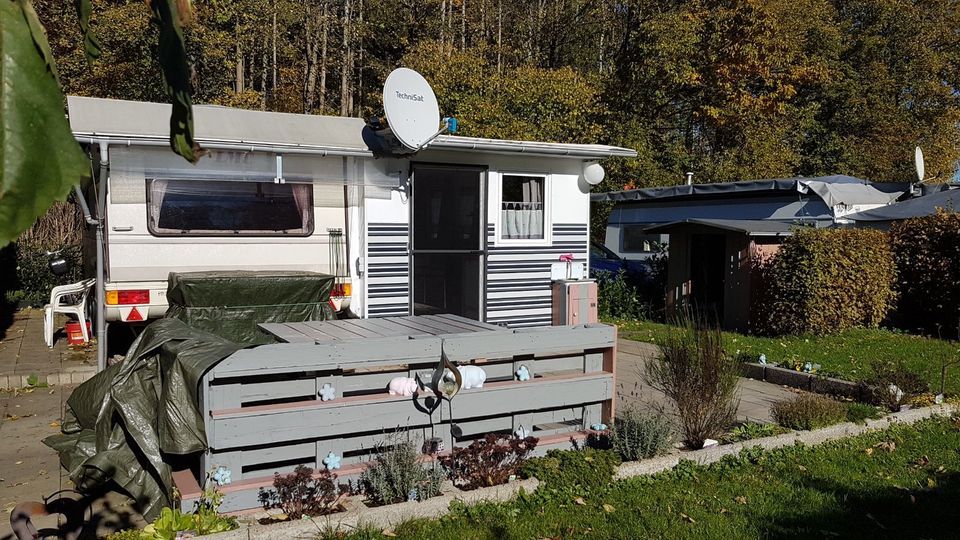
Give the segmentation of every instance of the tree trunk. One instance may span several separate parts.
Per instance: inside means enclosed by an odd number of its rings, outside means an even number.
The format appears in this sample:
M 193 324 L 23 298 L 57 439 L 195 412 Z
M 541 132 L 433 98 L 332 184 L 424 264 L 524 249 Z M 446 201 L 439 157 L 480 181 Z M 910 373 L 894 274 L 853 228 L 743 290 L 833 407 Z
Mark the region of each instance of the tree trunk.
M 235 27 L 236 59 L 236 81 L 235 90 L 237 94 L 241 93 L 245 90 L 244 77 L 244 61 L 241 36 L 239 23 L 237 23 Z
M 268 70 L 269 61 L 268 56 L 268 48 L 264 42 L 262 52 L 262 60 L 260 77 L 261 95 L 261 110 L 266 110 L 267 100 Z
M 312 112 L 314 106 L 316 83 L 318 71 L 317 67 L 318 47 L 316 31 L 315 11 L 310 1 L 308 0 L 304 3 L 305 11 L 305 63 L 306 65 L 304 83 L 303 108 L 303 112 L 308 114 Z
M 502 0 L 498 0 L 497 3 L 497 72 L 499 76 L 502 71 L 502 21 L 503 17 L 502 8 Z
M 447 0 L 441 0 L 441 13 L 440 36 L 440 43 L 442 47 L 445 45 L 446 33 L 446 27 L 447 5 Z
M 322 5 L 322 24 L 321 49 L 320 80 L 320 101 L 319 105 L 321 112 L 326 110 L 327 86 L 327 67 L 328 45 L 329 22 L 328 17 L 328 0 L 323 0 Z
M 363 31 L 364 13 L 364 0 L 359 0 L 359 27 L 361 34 L 357 37 L 358 43 L 358 60 L 355 64 L 351 58 L 351 67 L 357 69 L 357 85 L 356 92 L 351 94 L 351 108 L 354 116 L 359 116 L 359 111 L 362 106 L 363 92 L 363 77 L 364 55 Z
M 272 36 L 272 75 L 271 96 L 275 92 L 277 85 L 277 29 L 276 6 L 276 0 L 274 0 L 273 5 Z
M 462 50 L 466 51 L 466 39 L 467 17 L 467 0 L 462 0 L 461 8 L 462 6 L 461 15 L 461 46 Z
M 351 30 L 350 26 L 351 14 L 351 0 L 344 0 L 344 5 L 342 21 L 342 49 L 341 72 L 340 105 L 340 116 L 348 116 L 351 104 L 350 99 L 351 90 L 350 87 L 351 63 Z

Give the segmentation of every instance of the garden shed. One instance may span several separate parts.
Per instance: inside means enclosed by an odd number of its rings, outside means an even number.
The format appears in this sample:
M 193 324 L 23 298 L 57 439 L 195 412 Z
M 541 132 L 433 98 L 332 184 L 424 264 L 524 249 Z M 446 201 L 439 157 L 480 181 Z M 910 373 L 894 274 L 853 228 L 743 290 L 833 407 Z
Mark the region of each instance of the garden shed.
M 679 308 L 689 307 L 699 310 L 709 317 L 716 317 L 724 329 L 745 330 L 749 327 L 751 300 L 757 286 L 755 271 L 757 263 L 776 254 L 783 239 L 790 235 L 792 225 L 778 221 L 765 220 L 711 219 L 686 219 L 647 228 L 649 234 L 670 234 L 666 295 L 667 315 L 675 314 Z

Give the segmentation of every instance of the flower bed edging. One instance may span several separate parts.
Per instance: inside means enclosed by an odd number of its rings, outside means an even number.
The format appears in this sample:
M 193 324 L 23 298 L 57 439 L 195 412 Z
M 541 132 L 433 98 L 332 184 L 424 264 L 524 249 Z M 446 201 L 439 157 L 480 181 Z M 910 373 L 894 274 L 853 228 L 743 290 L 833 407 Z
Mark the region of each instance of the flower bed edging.
M 253 524 L 241 524 L 239 529 L 202 537 L 211 540 L 251 540 L 302 537 L 308 537 L 324 530 L 335 529 L 347 530 L 365 525 L 387 528 L 411 519 L 422 518 L 436 518 L 446 514 L 451 503 L 455 501 L 471 504 L 485 501 L 490 502 L 505 502 L 515 497 L 521 489 L 527 492 L 533 492 L 541 483 L 536 479 L 525 479 L 501 485 L 469 491 L 463 491 L 447 484 L 440 495 L 421 502 L 406 502 L 376 507 L 367 507 L 362 502 L 362 496 L 351 497 L 346 503 L 347 511 L 313 518 L 265 525 Z
M 766 450 L 770 450 L 793 445 L 799 442 L 811 447 L 826 442 L 850 437 L 876 430 L 881 430 L 896 424 L 910 424 L 933 416 L 948 415 L 956 410 L 952 405 L 935 405 L 890 414 L 878 420 L 867 420 L 865 425 L 847 422 L 811 431 L 796 431 L 785 434 L 745 441 L 682 453 L 677 453 L 641 461 L 622 463 L 613 476 L 617 479 L 624 479 L 638 476 L 655 474 L 672 468 L 678 464 L 681 459 L 690 460 L 702 465 L 710 464 L 718 461 L 724 456 L 737 454 L 742 450 L 759 446 Z
M 774 384 L 796 388 L 821 394 L 828 394 L 841 396 L 859 401 L 863 401 L 863 386 L 858 383 L 832 377 L 826 377 L 811 373 L 802 372 L 787 368 L 756 363 L 745 362 L 741 366 L 741 376 Z

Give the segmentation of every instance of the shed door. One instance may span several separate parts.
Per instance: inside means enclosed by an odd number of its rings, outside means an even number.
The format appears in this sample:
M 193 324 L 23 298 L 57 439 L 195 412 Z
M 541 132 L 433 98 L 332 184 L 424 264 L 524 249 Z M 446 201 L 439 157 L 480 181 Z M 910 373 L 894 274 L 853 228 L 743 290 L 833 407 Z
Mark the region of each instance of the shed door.
M 692 283 L 692 294 L 695 308 L 708 320 L 721 321 L 724 310 L 725 270 L 725 260 L 726 238 L 721 234 L 693 234 L 691 238 L 690 253 L 690 275 Z
M 412 268 L 412 310 L 414 315 L 450 313 L 481 321 L 484 259 L 483 213 L 484 205 L 484 169 L 427 165 L 414 165 L 411 182 Z

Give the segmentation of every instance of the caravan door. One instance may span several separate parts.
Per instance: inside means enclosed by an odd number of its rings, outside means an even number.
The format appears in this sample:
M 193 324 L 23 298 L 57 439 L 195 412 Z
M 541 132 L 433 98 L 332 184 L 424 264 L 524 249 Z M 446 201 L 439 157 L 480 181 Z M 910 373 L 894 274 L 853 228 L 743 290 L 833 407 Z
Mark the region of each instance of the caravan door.
M 485 251 L 484 220 L 485 169 L 474 167 L 413 164 L 411 179 L 411 239 L 411 290 L 412 314 L 417 315 L 449 313 L 481 321 L 483 310 L 482 302 Z

